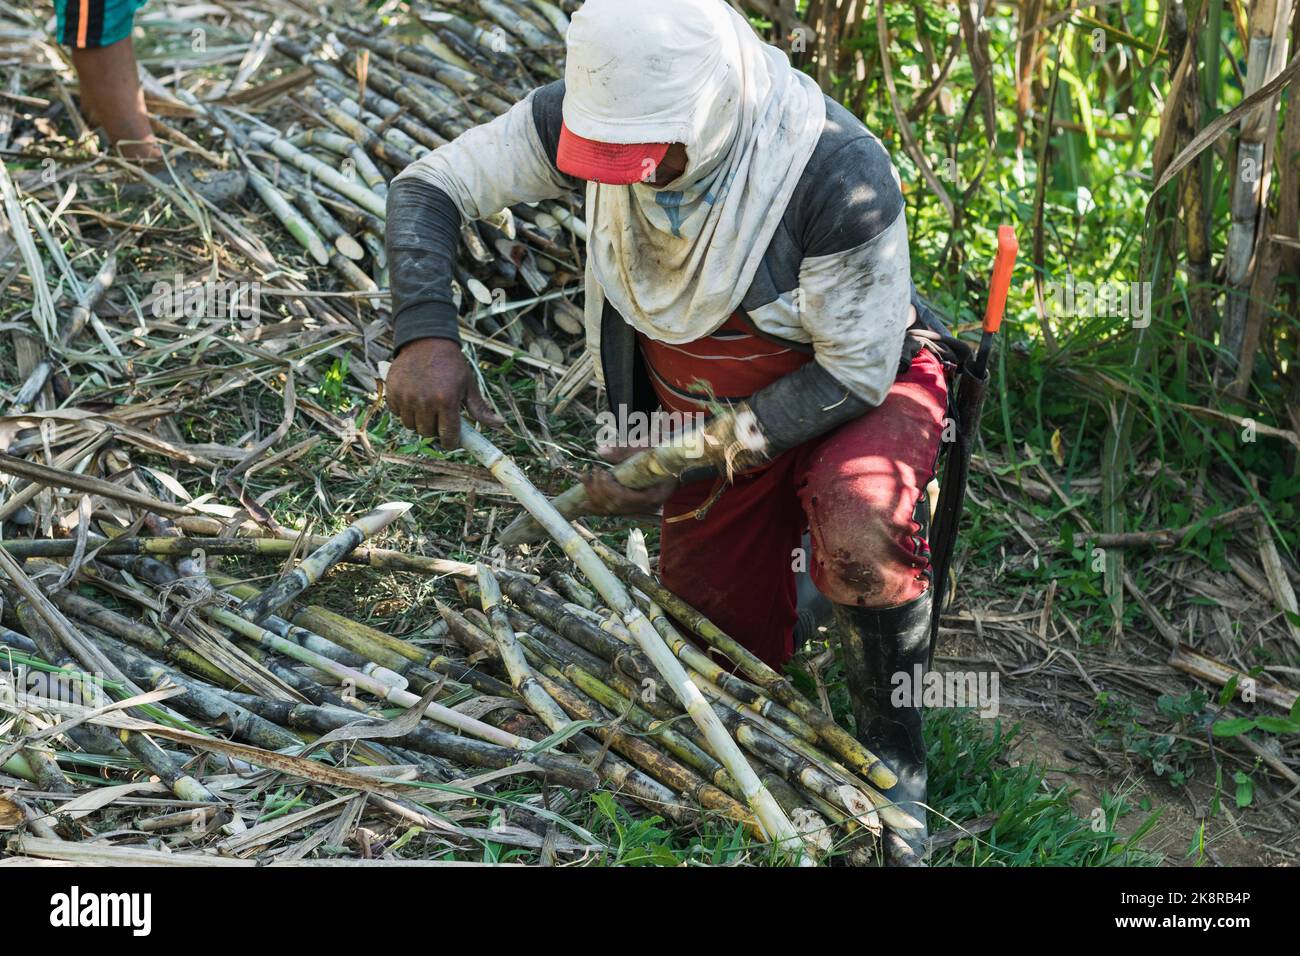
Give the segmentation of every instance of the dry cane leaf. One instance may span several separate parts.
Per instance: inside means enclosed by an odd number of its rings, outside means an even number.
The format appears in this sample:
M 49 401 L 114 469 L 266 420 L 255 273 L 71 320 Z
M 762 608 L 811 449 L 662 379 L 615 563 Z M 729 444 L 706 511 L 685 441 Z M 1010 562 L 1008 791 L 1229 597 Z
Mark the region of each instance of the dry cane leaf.
M 8 830 L 17 828 L 24 820 L 24 814 L 21 807 L 11 799 L 4 797 L 0 797 L 0 830 Z

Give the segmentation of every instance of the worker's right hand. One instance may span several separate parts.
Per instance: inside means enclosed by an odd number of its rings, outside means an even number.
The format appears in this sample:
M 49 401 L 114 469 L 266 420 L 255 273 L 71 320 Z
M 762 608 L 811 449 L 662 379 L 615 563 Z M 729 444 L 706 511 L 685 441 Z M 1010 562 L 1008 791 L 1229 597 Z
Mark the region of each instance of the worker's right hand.
M 468 415 L 481 426 L 496 427 L 504 421 L 495 414 L 480 393 L 474 376 L 457 342 L 447 338 L 427 338 L 412 341 L 403 346 L 391 364 L 386 382 L 386 395 L 389 408 L 406 426 L 427 437 L 436 438 L 441 447 L 448 450 L 460 447 L 460 411 L 463 406 Z

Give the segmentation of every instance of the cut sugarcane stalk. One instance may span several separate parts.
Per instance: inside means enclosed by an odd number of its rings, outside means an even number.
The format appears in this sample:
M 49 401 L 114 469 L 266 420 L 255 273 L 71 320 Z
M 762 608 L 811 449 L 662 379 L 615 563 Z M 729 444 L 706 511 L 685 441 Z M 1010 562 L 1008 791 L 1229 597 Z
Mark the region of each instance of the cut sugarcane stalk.
M 569 725 L 569 719 L 563 710 L 545 691 L 535 678 L 517 641 L 503 605 L 500 588 L 494 575 L 486 566 L 478 565 L 478 577 L 482 606 L 492 626 L 492 635 L 496 642 L 501 658 L 515 690 L 535 714 L 554 732 L 561 730 Z
M 350 287 L 361 292 L 378 292 L 378 284 L 354 262 L 335 251 L 330 257 L 330 263 Z M 370 302 L 374 305 L 379 305 L 373 298 Z
M 369 537 L 386 527 L 410 509 L 410 503 L 399 502 L 385 504 L 359 519 L 309 555 L 294 570 L 256 597 L 244 603 L 240 608 L 240 614 L 255 623 L 270 615 L 306 590 L 326 572 Z
M 249 164 L 246 170 L 251 184 L 263 202 L 288 231 L 318 264 L 324 265 L 329 263 L 329 253 L 324 242 L 306 217 L 301 213 L 259 172 Z
M 883 762 L 828 716 L 801 696 L 788 679 L 778 673 L 711 622 L 700 612 L 675 595 L 654 578 L 591 536 L 590 545 L 613 566 L 616 574 L 651 598 L 676 619 L 716 650 L 730 658 L 749 679 L 816 731 L 818 737 L 843 759 L 853 772 L 883 789 L 893 787 L 898 778 Z
M 296 148 L 286 140 L 267 131 L 258 129 L 250 131 L 248 135 L 251 141 L 268 149 L 280 158 L 315 177 L 327 186 L 354 202 L 368 212 L 382 219 L 386 217 L 386 205 L 383 199 L 360 183 L 340 173 L 322 161 Z
M 552 28 L 560 37 L 564 37 L 570 25 L 568 16 L 556 5 L 544 0 L 530 0 L 532 6 L 538 10 L 550 24 Z
M 386 199 L 388 190 L 387 180 L 372 159 L 360 145 L 354 144 L 349 153 L 347 158 L 351 160 L 357 174 L 371 191 L 382 198 Z
M 738 785 L 769 839 L 793 855 L 799 863 L 810 863 L 801 836 L 765 787 L 698 688 L 611 571 L 509 458 L 467 423 L 461 421 L 461 443 L 518 499 L 570 556 L 612 609 L 620 614 L 644 654 L 650 658 Z
M 457 736 L 423 726 L 419 726 L 395 740 L 405 746 L 423 753 L 456 760 L 467 765 L 488 768 L 503 768 L 520 763 L 535 763 L 553 784 L 585 790 L 594 789 L 598 781 L 597 775 L 569 756 L 530 753 L 527 749 L 508 748 L 466 737 Z M 362 715 L 332 708 L 276 701 L 245 694 L 228 694 L 230 699 L 256 713 L 277 723 L 314 733 L 325 733 L 356 723 Z
M 415 159 L 412 155 L 396 148 L 375 133 L 358 118 L 349 113 L 314 90 L 307 101 L 315 110 L 345 133 L 346 150 L 339 150 L 336 142 L 327 147 L 346 156 L 354 147 L 360 146 L 373 153 L 379 158 L 400 170 Z M 386 188 L 386 182 L 367 157 L 365 161 L 368 168 L 373 170 L 379 184 Z M 363 172 L 363 177 L 372 188 L 377 184 Z M 357 159 L 358 171 L 363 171 L 362 160 Z
M 544 722 L 555 721 L 554 731 L 568 727 L 569 718 L 600 722 L 606 725 L 591 731 L 616 752 L 629 760 L 651 777 L 688 796 L 701 806 L 743 823 L 757 836 L 764 835 L 760 825 L 742 804 L 702 778 L 688 767 L 668 757 L 644 740 L 620 730 L 597 704 L 569 684 L 555 668 L 543 661 L 536 678 L 545 693 L 562 707 L 560 716 L 548 711 L 538 715 Z M 469 621 L 443 607 L 439 608 L 452 626 L 453 635 L 466 638 L 468 647 L 480 646 L 499 658 L 498 648 Z
M 320 202 L 310 188 L 310 184 L 291 182 L 290 188 L 294 203 L 308 218 L 324 238 L 330 241 L 338 252 L 350 260 L 359 261 L 364 258 L 365 251 L 357 240 L 347 233 L 343 226 Z
M 365 109 L 345 96 L 334 85 L 323 83 L 318 86 L 319 91 L 329 98 L 337 108 L 350 117 L 362 122 L 392 148 L 398 151 L 394 156 L 403 155 L 409 156 L 413 160 L 428 151 L 429 147 L 418 141 L 389 120 L 387 121 L 378 114 Z
M 653 777 L 635 767 L 584 733 L 578 733 L 571 738 L 575 747 L 590 764 L 615 787 L 650 808 L 672 819 L 680 821 L 694 816 L 677 800 L 673 791 Z M 454 635 L 476 651 L 499 655 L 495 643 L 481 633 L 463 617 L 444 605 L 439 604 L 440 613 Z M 562 694 L 564 688 L 555 688 Z
M 380 699 L 407 708 L 420 704 L 421 698 L 412 692 L 392 687 L 379 678 L 346 666 L 279 636 L 239 615 L 214 606 L 204 606 L 200 612 L 241 635 L 291 659 L 296 660 L 339 680 L 351 682 L 353 686 Z M 526 750 L 535 743 L 431 701 L 422 712 L 430 719 L 484 740 L 503 746 Z

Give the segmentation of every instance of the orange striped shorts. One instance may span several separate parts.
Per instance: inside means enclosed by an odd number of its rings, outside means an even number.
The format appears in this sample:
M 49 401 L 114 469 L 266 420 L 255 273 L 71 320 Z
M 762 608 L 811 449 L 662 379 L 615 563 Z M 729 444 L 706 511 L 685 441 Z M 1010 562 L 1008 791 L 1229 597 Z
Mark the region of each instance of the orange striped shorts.
M 110 46 L 128 37 L 132 29 L 134 14 L 144 4 L 145 0 L 55 0 L 57 25 L 56 38 L 60 43 L 78 49 L 92 49 Z

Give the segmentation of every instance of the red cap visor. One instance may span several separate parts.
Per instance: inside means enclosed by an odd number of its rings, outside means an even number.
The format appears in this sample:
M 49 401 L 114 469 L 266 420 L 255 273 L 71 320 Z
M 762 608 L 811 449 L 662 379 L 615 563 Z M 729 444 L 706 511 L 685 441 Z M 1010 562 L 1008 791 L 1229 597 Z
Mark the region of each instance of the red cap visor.
M 562 125 L 558 146 L 557 165 L 561 172 L 586 180 L 612 185 L 629 185 L 652 180 L 657 166 L 664 158 L 671 144 L 665 143 L 637 144 L 610 144 L 584 138 L 572 132 L 566 125 Z

